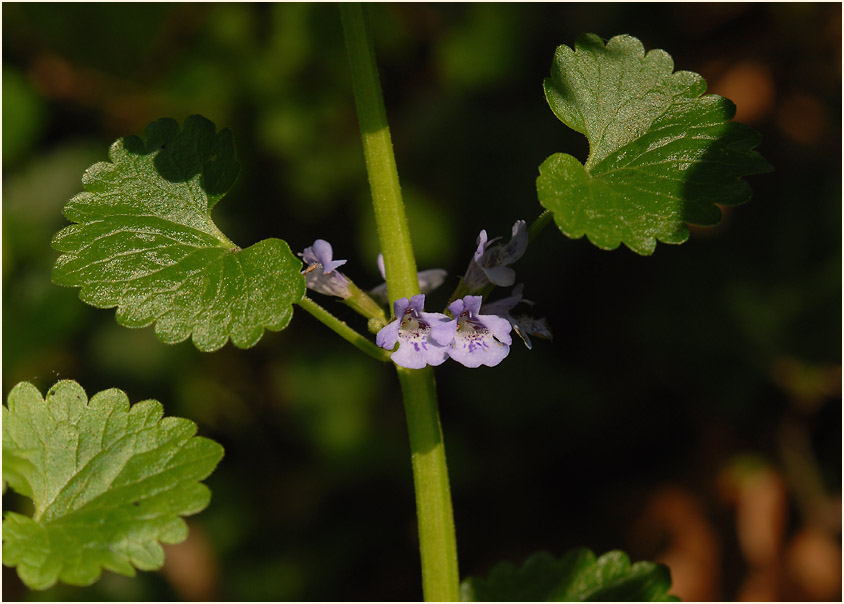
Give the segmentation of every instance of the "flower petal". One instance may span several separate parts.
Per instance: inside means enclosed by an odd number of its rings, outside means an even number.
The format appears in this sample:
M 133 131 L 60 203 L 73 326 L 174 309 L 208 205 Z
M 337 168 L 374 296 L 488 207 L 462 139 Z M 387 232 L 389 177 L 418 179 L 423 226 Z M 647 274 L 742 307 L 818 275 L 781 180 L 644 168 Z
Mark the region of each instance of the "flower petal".
M 400 320 L 394 320 L 376 333 L 376 343 L 379 347 L 390 350 L 395 346 L 398 341 L 398 334 L 400 326 Z
M 500 260 L 501 263 L 508 265 L 513 263 L 522 257 L 528 245 L 529 236 L 525 220 L 517 220 L 512 227 L 512 234 L 510 242 L 503 249 Z
M 470 295 L 454 301 L 449 307 L 457 322 L 457 329 L 452 343 L 448 350 L 449 356 L 467 367 L 475 368 L 481 365 L 494 366 L 501 362 L 509 353 L 511 324 L 507 319 L 491 315 L 478 315 L 483 297 Z
M 299 255 L 308 266 L 303 272 L 305 276 L 307 287 L 322 294 L 335 296 L 346 299 L 351 296 L 348 279 L 336 269 L 345 264 L 347 260 L 332 261 L 332 246 L 326 241 L 318 238 L 312 245 L 308 247 Z
M 480 261 L 486 249 L 491 242 L 488 242 L 488 236 L 485 230 L 481 230 L 478 236 L 477 241 L 477 246 L 476 250 L 473 255 L 473 259 L 477 262 Z
M 386 280 L 386 275 L 384 259 L 382 253 L 379 253 L 377 259 L 377 265 L 382 278 Z
M 425 294 L 429 293 L 439 287 L 445 280 L 448 273 L 443 269 L 429 269 L 417 273 L 417 277 L 421 293 Z M 387 302 L 388 291 L 386 282 L 369 290 L 369 294 L 373 297 L 385 303 Z M 378 264 L 382 277 L 386 279 L 384 268 L 383 257 L 380 253 L 378 259 Z
M 394 315 L 400 322 L 404 315 L 406 310 L 410 304 L 410 300 L 407 298 L 399 298 L 393 302 Z
M 424 367 L 428 364 L 427 358 L 416 349 L 404 342 L 401 342 L 398 350 L 391 354 L 391 359 L 398 365 L 405 368 L 414 369 L 420 369 Z
M 391 356 L 392 360 L 401 367 L 416 369 L 429 365 L 437 366 L 449 358 L 446 346 L 440 342 L 450 343 L 449 334 L 453 337 L 455 321 L 440 313 L 426 313 L 422 311 L 425 297 L 423 293 L 408 298 L 400 298 L 393 303 L 396 320 L 380 330 L 376 338 L 378 345 L 385 348 L 391 343 L 398 342 L 399 347 Z
M 483 304 L 480 311 L 484 314 L 490 314 L 500 316 L 506 318 L 511 310 L 517 306 L 521 302 L 532 304 L 531 302 L 523 299 L 522 296 L 524 285 L 520 283 L 513 288 L 510 296 L 488 303 Z
M 454 338 L 457 327 L 457 319 L 450 319 L 445 315 L 438 313 L 422 313 L 424 320 L 429 324 L 431 329 L 430 334 L 431 339 L 437 344 L 441 346 L 449 346 Z
M 481 267 L 484 273 L 490 282 L 498 286 L 509 287 L 515 282 L 515 270 L 512 269 L 506 266 L 494 266 L 489 268 Z
M 465 330 L 457 330 L 452 346 L 448 348 L 448 354 L 451 358 L 469 368 L 474 368 L 484 365 L 492 367 L 500 363 L 509 353 L 509 345 L 497 341 L 489 332 L 484 335 L 472 333 Z
M 448 273 L 443 269 L 428 269 L 417 273 L 417 277 L 420 289 L 423 294 L 429 293 L 437 288 L 444 283 Z
M 333 251 L 330 243 L 321 239 L 317 239 L 311 247 L 312 252 L 318 262 L 322 264 L 324 268 L 324 274 L 327 274 L 335 270 L 340 266 L 344 265 L 348 260 L 333 260 Z
M 512 326 L 508 320 L 504 318 L 491 315 L 479 315 L 478 317 L 482 320 L 487 329 L 491 332 L 494 337 L 502 343 L 508 345 L 512 344 L 512 339 L 510 333 L 512 330 Z

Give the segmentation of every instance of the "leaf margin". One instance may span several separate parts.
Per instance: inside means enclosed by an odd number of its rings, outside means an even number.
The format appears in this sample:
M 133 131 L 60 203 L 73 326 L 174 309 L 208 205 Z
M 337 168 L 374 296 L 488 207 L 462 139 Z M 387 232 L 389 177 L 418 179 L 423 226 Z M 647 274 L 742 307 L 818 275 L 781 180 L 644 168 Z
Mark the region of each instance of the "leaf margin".
M 288 326 L 293 316 L 293 308 L 306 294 L 305 280 L 301 275 L 301 263 L 284 240 L 270 237 L 242 249 L 225 236 L 211 219 L 210 210 L 226 195 L 236 178 L 239 167 L 230 130 L 225 128 L 217 132 L 214 123 L 197 114 L 186 117 L 182 128 L 173 118 L 162 118 L 151 123 L 145 129 L 145 139 L 135 135 L 120 137 L 109 148 L 109 161 L 94 162 L 83 174 L 83 191 L 73 196 L 63 207 L 63 213 L 72 224 L 64 226 L 52 239 L 52 247 L 61 253 L 52 270 L 52 281 L 58 285 L 79 288 L 79 298 L 88 305 L 103 309 L 117 308 L 116 318 L 119 324 L 133 329 L 155 325 L 156 337 L 165 343 L 176 344 L 190 338 L 199 351 L 211 352 L 223 347 L 230 339 L 237 348 L 250 348 L 259 342 L 265 330 L 280 331 Z M 105 236 L 94 231 L 95 240 L 121 232 L 127 226 L 116 219 L 128 217 L 128 224 L 135 224 L 137 237 L 155 237 L 172 228 L 198 249 L 197 254 L 214 255 L 200 271 L 190 269 L 194 254 L 183 255 L 163 268 L 185 276 L 183 284 L 214 271 L 230 274 L 229 260 L 233 259 L 242 268 L 260 265 L 273 269 L 243 284 L 236 299 L 224 299 L 226 312 L 222 320 L 211 305 L 187 319 L 188 327 L 178 323 L 194 305 L 183 305 L 182 314 L 168 323 L 161 318 L 177 314 L 171 305 L 158 304 L 156 309 L 143 308 L 144 318 L 130 318 L 131 310 L 138 310 L 139 295 L 127 284 L 113 286 L 121 291 L 105 296 L 103 284 L 109 280 L 78 276 L 79 270 L 91 268 L 79 259 L 91 244 L 91 228 L 104 230 Z M 207 205 L 200 198 L 190 211 L 205 215 L 180 222 L 168 214 L 141 216 L 129 206 L 128 212 L 111 212 L 104 204 L 91 201 L 106 190 L 128 155 L 134 153 L 155 164 L 165 151 L 173 156 L 184 145 L 189 131 L 197 140 L 199 169 L 195 164 L 182 171 L 183 185 L 195 188 L 197 184 L 183 177 L 185 171 L 194 178 L 198 169 Z M 255 302 L 251 296 L 268 282 L 266 305 L 254 307 L 236 320 L 233 315 L 237 307 Z M 181 170 L 176 158 L 159 162 L 174 164 L 167 169 L 171 175 Z M 159 297 L 163 292 L 154 292 L 155 280 L 150 278 L 149 297 Z M 215 282 L 218 291 L 226 285 L 221 278 Z M 219 306 L 217 296 L 205 303 Z M 165 181 L 164 173 L 156 171 L 156 176 Z M 156 253 L 156 247 L 139 250 Z M 199 284 L 186 289 L 198 289 Z M 147 202 L 138 202 L 140 208 Z
M 560 231 L 569 238 L 576 239 L 585 235 L 592 244 L 604 250 L 614 250 L 623 243 L 639 255 L 652 255 L 658 243 L 679 244 L 689 240 L 688 225 L 713 226 L 721 221 L 722 213 L 719 205 L 738 205 L 750 199 L 751 189 L 742 177 L 770 172 L 774 169 L 755 149 L 761 141 L 761 135 L 749 126 L 731 120 L 735 115 L 735 106 L 730 100 L 715 94 L 706 94 L 706 81 L 698 73 L 682 70 L 674 71 L 673 57 L 661 49 L 652 49 L 646 52 L 643 43 L 633 36 L 622 34 L 605 40 L 595 34 L 586 33 L 579 36 L 572 47 L 562 44 L 555 50 L 550 76 L 543 79 L 543 88 L 547 102 L 552 112 L 564 125 L 586 136 L 589 143 L 589 153 L 585 164 L 565 153 L 554 153 L 541 163 L 536 183 L 540 204 L 550 211 Z M 628 52 L 643 65 L 649 61 L 657 65 L 662 74 L 658 83 L 669 91 L 673 88 L 687 95 L 691 103 L 704 102 L 719 104 L 724 118 L 722 126 L 729 131 L 731 145 L 724 145 L 746 155 L 745 168 L 726 175 L 734 189 L 731 198 L 710 203 L 696 199 L 684 200 L 681 220 L 661 232 L 648 232 L 645 228 L 634 241 L 606 218 L 604 227 L 577 225 L 562 216 L 563 194 L 556 192 L 548 174 L 556 164 L 565 163 L 570 171 L 579 167 L 584 171 L 578 177 L 580 188 L 590 185 L 593 179 L 592 170 L 625 147 L 600 155 L 596 153 L 598 147 L 589 135 L 582 109 L 561 90 L 568 87 L 570 97 L 584 96 L 594 90 L 588 86 L 573 86 L 566 79 L 562 61 L 571 61 L 573 72 L 578 60 L 584 60 L 590 50 L 605 54 Z M 634 143 L 648 133 L 654 122 L 664 117 L 677 104 L 675 95 L 665 113 L 652 119 L 645 130 L 624 144 Z
M 546 551 L 540 551 L 531 555 L 519 567 L 508 561 L 498 563 L 492 567 L 485 577 L 469 576 L 461 582 L 461 602 L 485 601 L 680 601 L 677 597 L 669 594 L 671 587 L 670 571 L 666 565 L 641 560 L 631 564 L 630 558 L 621 550 L 612 550 L 598 557 L 588 548 L 580 547 L 568 550 L 558 558 Z M 588 581 L 590 574 L 609 574 L 610 584 L 588 590 L 583 582 Z M 639 587 L 640 591 L 635 591 L 635 581 L 643 576 L 651 575 L 652 580 Z M 629 590 L 633 583 L 632 595 L 652 594 L 650 599 L 632 598 L 624 590 L 626 586 Z M 495 594 L 495 584 L 503 582 L 510 592 Z M 528 582 L 542 580 L 546 583 L 539 590 L 531 588 Z M 552 577 L 551 573 L 557 573 L 568 570 L 569 574 L 562 577 Z M 625 573 L 618 577 L 619 570 Z
M 22 412 L 31 430 L 54 430 L 68 424 L 88 430 L 87 421 L 103 420 L 101 443 L 108 438 L 111 443 L 63 483 L 55 496 L 50 494 L 49 488 L 27 479 L 28 493 L 21 491 L 10 481 L 10 488 L 33 500 L 35 510 L 32 518 L 12 511 L 3 514 L 3 565 L 17 568 L 19 577 L 31 589 L 43 591 L 61 581 L 70 585 L 85 586 L 95 583 L 105 569 L 127 576 L 134 576 L 137 570 L 158 570 L 164 563 L 164 552 L 161 545 L 183 542 L 189 532 L 184 517 L 201 512 L 210 502 L 211 490 L 202 482 L 214 471 L 225 453 L 222 446 L 208 438 L 196 435 L 198 425 L 187 419 L 164 415 L 162 403 L 152 399 L 131 403 L 125 392 L 116 388 L 103 390 L 89 397 L 75 379 L 57 381 L 44 396 L 31 382 L 19 382 L 10 392 L 2 407 L 4 451 L 16 451 L 12 435 Z M 60 497 L 75 496 L 70 486 L 78 477 L 83 481 L 91 463 L 113 451 L 109 447 L 130 435 L 149 445 L 141 436 L 150 426 L 161 431 L 165 439 L 153 449 L 133 455 L 119 470 L 108 487 L 63 514 L 50 515 L 49 511 Z M 114 526 L 98 527 L 97 514 L 102 511 L 102 504 L 113 500 L 145 521 L 130 526 L 118 542 L 89 541 L 83 550 L 88 557 L 82 565 L 80 555 L 69 558 L 78 565 L 67 564 L 68 557 L 49 555 L 55 541 L 78 544 L 70 538 L 69 528 L 89 522 L 93 528 L 85 536 L 118 531 Z M 137 484 L 132 465 L 143 465 L 143 459 L 174 442 L 175 437 L 178 447 L 174 454 L 164 461 L 188 472 L 176 482 L 155 468 L 139 481 L 160 489 L 133 495 L 131 503 L 121 500 L 121 489 L 130 489 Z M 43 477 L 48 483 L 49 468 L 57 468 L 46 449 L 35 453 L 48 455 L 41 461 L 48 469 Z M 28 537 L 41 545 L 33 548 L 14 539 Z M 90 454 L 77 438 L 76 456 Z M 47 507 L 38 499 L 46 494 L 52 500 Z M 122 428 L 126 430 L 117 442 L 113 440 Z M 176 494 L 188 495 L 180 501 L 173 501 Z M 95 418 L 97 409 L 108 412 Z M 126 422 L 120 426 L 121 412 Z M 43 423 L 39 428 L 39 412 Z

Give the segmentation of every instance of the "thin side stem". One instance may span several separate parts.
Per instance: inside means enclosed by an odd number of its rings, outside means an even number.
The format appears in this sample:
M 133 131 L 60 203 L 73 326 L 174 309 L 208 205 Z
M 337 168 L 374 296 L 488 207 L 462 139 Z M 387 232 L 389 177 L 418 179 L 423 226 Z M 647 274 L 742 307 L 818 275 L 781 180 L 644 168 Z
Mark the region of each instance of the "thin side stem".
M 528 235 L 529 239 L 529 243 L 534 241 L 534 240 L 553 219 L 553 215 L 550 210 L 544 210 L 529 228 Z
M 374 343 L 314 301 L 306 296 L 297 304 L 344 339 L 371 357 L 377 360 L 386 362 L 390 360 L 390 353 L 374 344 Z

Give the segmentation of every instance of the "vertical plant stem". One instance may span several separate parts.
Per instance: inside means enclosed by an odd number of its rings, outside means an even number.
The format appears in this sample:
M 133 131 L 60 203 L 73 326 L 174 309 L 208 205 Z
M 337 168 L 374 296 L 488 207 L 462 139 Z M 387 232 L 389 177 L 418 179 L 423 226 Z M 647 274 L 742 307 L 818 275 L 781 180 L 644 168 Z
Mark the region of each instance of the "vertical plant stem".
M 384 257 L 389 299 L 408 297 L 419 293 L 416 267 L 401 192 L 393 149 L 374 52 L 363 7 L 360 3 L 341 3 L 340 7 L 347 51 L 349 57 L 355 101 L 358 116 L 378 235 Z
M 399 182 L 373 47 L 363 6 L 358 3 L 341 3 L 340 8 L 366 164 L 380 245 L 384 256 L 389 300 L 419 294 L 415 262 Z M 424 596 L 426 601 L 459 601 L 459 579 L 455 532 L 443 437 L 439 418 L 433 370 L 429 367 L 417 371 L 398 367 L 398 373 L 403 395 L 409 432 L 416 497 Z
M 443 438 L 438 412 L 433 369 L 427 367 L 419 370 L 397 368 L 402 391 L 410 439 L 417 512 L 423 582 L 423 593 L 426 601 L 459 601 L 459 577 L 456 542 L 449 483 Z

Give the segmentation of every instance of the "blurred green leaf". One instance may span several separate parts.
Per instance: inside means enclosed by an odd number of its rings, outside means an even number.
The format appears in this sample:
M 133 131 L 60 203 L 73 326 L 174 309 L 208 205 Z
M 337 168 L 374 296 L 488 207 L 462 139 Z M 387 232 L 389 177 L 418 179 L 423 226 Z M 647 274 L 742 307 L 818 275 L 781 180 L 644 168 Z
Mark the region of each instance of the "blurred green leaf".
M 521 58 L 522 41 L 520 37 L 524 30 L 524 12 L 518 5 L 506 3 L 471 3 L 463 6 L 466 12 L 461 23 L 449 31 L 435 48 L 437 64 L 449 86 L 464 88 L 484 88 L 497 84 L 504 80 Z
M 319 355 L 303 354 L 278 365 L 275 378 L 276 386 L 295 412 L 294 420 L 298 429 L 307 435 L 309 445 L 328 461 L 344 466 L 347 474 L 356 474 L 372 462 L 361 457 L 372 445 L 373 419 L 371 409 L 380 394 L 382 369 L 370 363 L 360 355 L 330 355 L 321 350 Z
M 35 509 L 33 519 L 10 511 L 3 520 L 3 565 L 17 567 L 21 580 L 32 589 L 46 589 L 59 580 L 76 585 L 89 585 L 98 579 L 103 568 L 132 577 L 136 569 L 149 570 L 161 568 L 165 555 L 159 543 L 179 543 L 187 537 L 187 524 L 179 517 L 197 513 L 209 505 L 210 491 L 198 482 L 209 475 L 223 456 L 222 446 L 208 439 L 194 436 L 196 425 L 182 418 L 162 418 L 163 408 L 157 401 L 147 400 L 131 406 L 125 393 L 115 388 L 100 392 L 89 400 L 77 382 L 67 380 L 56 383 L 44 399 L 33 385 L 23 381 L 12 390 L 2 411 L 3 426 L 4 476 L 8 468 L 6 456 L 12 456 L 14 471 L 9 477 L 9 486 L 32 498 Z
M 729 100 L 716 95 L 703 95 L 707 85 L 700 75 L 686 71 L 673 72 L 673 59 L 662 50 L 645 51 L 640 41 L 630 36 L 617 36 L 605 43 L 593 33 L 579 37 L 574 50 L 561 44 L 555 54 L 550 77 L 545 79 L 545 94 L 552 111 L 565 124 L 588 137 L 591 152 L 584 166 L 569 154 L 554 154 L 541 164 L 537 187 L 540 203 L 552 212 L 561 232 L 574 239 L 586 234 L 589 240 L 602 249 L 615 249 L 622 242 L 639 254 L 650 255 L 658 242 L 680 244 L 690 235 L 686 223 L 709 226 L 719 223 L 722 214 L 716 204 L 733 205 L 748 201 L 751 189 L 740 177 L 771 171 L 771 167 L 753 148 L 761 141 L 757 132 L 742 124 L 730 121 L 736 108 Z
M 15 251 L 15 264 L 20 269 L 20 263 L 31 261 L 52 265 L 53 259 L 48 243 L 55 233 L 65 222 L 61 214 L 61 209 L 67 199 L 79 190 L 80 173 L 101 155 L 101 149 L 95 149 L 94 145 L 85 142 L 67 144 L 39 150 L 37 155 L 9 174 L 4 174 L 3 187 L 3 243 L 8 243 Z M 4 271 L 14 268 L 3 256 Z
M 4 65 L 2 76 L 2 119 L 3 123 L 2 148 L 3 165 L 7 166 L 21 159 L 36 143 L 44 127 L 46 110 L 43 101 L 21 72 L 14 68 Z
M 495 566 L 486 579 L 471 577 L 462 583 L 462 601 L 678 601 L 675 597 L 667 595 L 671 584 L 669 571 L 666 566 L 648 562 L 638 562 L 632 565 L 627 555 L 620 551 L 609 552 L 598 558 L 588 549 L 581 548 L 571 550 L 558 559 L 546 552 L 540 552 L 530 557 L 520 569 L 507 562 Z
M 181 131 L 175 120 L 163 119 L 148 125 L 146 142 L 135 136 L 118 140 L 110 149 L 111 163 L 99 162 L 87 170 L 82 181 L 86 191 L 72 198 L 65 206 L 65 217 L 76 223 L 60 231 L 52 243 L 62 253 L 53 271 L 54 283 L 81 288 L 80 298 L 98 308 L 118 307 L 116 320 L 126 327 L 144 327 L 156 322 L 156 333 L 165 343 L 177 343 L 191 336 L 198 349 L 211 352 L 223 346 L 230 337 L 235 346 L 246 348 L 258 343 L 264 328 L 281 331 L 292 318 L 292 305 L 305 295 L 304 279 L 300 274 L 301 264 L 284 241 L 269 238 L 242 250 L 221 233 L 210 217 L 209 212 L 234 183 L 239 168 L 230 131 L 215 132 L 214 124 L 200 116 L 190 116 Z

